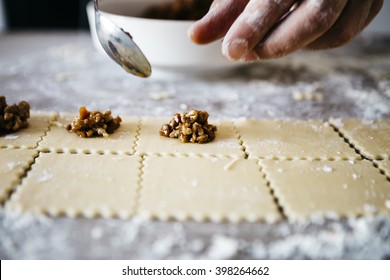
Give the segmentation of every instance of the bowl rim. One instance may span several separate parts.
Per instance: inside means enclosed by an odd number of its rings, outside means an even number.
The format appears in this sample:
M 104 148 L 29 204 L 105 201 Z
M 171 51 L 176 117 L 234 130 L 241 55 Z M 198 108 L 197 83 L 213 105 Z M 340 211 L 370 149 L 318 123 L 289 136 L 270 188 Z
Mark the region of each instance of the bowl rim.
M 139 16 L 132 16 L 109 12 L 105 11 L 101 8 L 100 7 L 100 11 L 104 14 L 112 16 L 116 16 L 121 17 L 132 19 L 137 19 L 146 21 L 150 22 L 161 23 L 180 23 L 191 24 L 196 22 L 198 20 L 182 20 L 164 19 L 160 19 L 150 18 Z M 146 4 L 148 2 L 144 0 L 113 0 L 111 1 L 107 2 L 103 2 L 99 5 L 105 7 L 106 6 L 118 4 L 129 5 L 133 4 L 140 3 Z M 173 2 L 173 0 L 163 0 L 168 3 Z M 161 0 L 160 1 L 160 2 L 156 0 L 150 0 L 152 5 L 152 1 L 161 3 Z M 93 4 L 93 0 L 89 2 Z

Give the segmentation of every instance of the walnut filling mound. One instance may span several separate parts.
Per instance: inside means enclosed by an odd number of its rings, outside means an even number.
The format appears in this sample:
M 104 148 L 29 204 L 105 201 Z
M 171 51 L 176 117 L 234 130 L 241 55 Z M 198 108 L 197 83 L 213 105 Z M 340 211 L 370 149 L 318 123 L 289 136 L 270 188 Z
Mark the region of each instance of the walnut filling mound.
M 208 124 L 208 120 L 209 114 L 204 111 L 191 110 L 190 112 L 181 114 L 176 113 L 171 121 L 167 124 L 162 125 L 159 133 L 162 136 L 173 138 L 178 138 L 185 143 L 190 142 L 203 144 L 211 141 L 215 138 L 215 134 L 217 127 L 211 124 Z
M 115 119 L 111 115 L 111 111 L 107 110 L 103 113 L 96 111 L 89 111 L 84 107 L 80 107 L 79 112 L 79 116 L 74 119 L 71 124 L 66 125 L 66 130 L 76 133 L 80 137 L 84 138 L 95 137 L 107 137 L 120 127 L 121 118 L 118 115 Z
M 23 101 L 19 102 L 18 104 L 8 105 L 7 104 L 5 96 L 0 96 L 0 133 L 9 133 L 17 131 L 28 126 L 27 120 L 30 116 L 30 106 L 27 102 Z
M 142 17 L 147 18 L 157 19 L 176 20 L 198 20 L 204 16 L 208 11 L 211 5 L 212 0 L 175 0 L 174 2 L 161 4 L 153 5 L 146 10 L 142 15 Z

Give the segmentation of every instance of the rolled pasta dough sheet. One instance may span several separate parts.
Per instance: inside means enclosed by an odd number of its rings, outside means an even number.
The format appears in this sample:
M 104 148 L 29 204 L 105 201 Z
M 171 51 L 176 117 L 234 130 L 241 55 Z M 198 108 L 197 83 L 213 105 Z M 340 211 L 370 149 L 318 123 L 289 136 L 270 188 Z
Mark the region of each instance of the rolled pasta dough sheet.
M 31 212 L 40 214 L 45 213 L 55 216 L 61 215 L 93 217 L 98 216 L 128 218 L 134 214 L 140 164 L 140 158 L 135 156 L 119 155 L 72 154 L 40 153 L 31 170 L 6 205 L 8 209 L 24 212 Z
M 35 150 L 19 149 L 0 149 L 0 203 L 2 203 L 8 199 L 9 194 L 18 183 L 28 167 L 33 163 L 34 159 L 38 154 Z
M 165 157 L 147 156 L 144 163 L 142 182 L 142 187 L 140 192 L 139 213 L 144 216 L 165 219 L 173 218 L 181 220 L 192 219 L 200 221 L 210 220 L 219 222 L 225 220 L 233 222 L 240 221 L 267 221 L 271 222 L 279 220 L 281 217 L 265 180 L 256 161 L 252 160 L 238 159 L 206 158 L 176 157 Z
M 242 147 L 240 144 L 238 135 L 237 135 L 232 122 L 228 121 L 214 121 L 210 120 L 209 123 L 217 126 L 216 137 L 213 141 L 204 144 L 192 143 L 182 143 L 179 139 L 160 136 L 159 131 L 162 125 L 169 122 L 170 118 L 154 117 L 143 117 L 139 138 L 136 149 L 138 153 L 143 154 L 166 155 L 216 156 L 221 157 L 243 158 L 245 155 Z
M 236 120 L 235 124 L 237 128 L 247 152 L 251 158 L 264 159 L 298 159 L 302 158 L 309 159 L 354 159 L 361 157 L 344 142 L 343 138 L 339 137 L 338 135 L 328 123 L 312 120 L 307 121 L 273 120 Z
M 390 120 L 363 121 L 355 119 L 331 119 L 330 123 L 336 127 L 341 133 L 361 154 L 370 159 L 390 159 Z
M 49 152 L 92 153 L 99 153 L 104 154 L 108 153 L 121 154 L 133 154 L 137 131 L 139 128 L 139 119 L 136 117 L 122 117 L 122 121 L 120 127 L 113 133 L 108 136 L 110 137 L 99 137 L 83 138 L 79 137 L 74 133 L 70 132 L 65 129 L 65 126 L 70 123 L 76 115 L 66 114 L 59 117 L 57 121 L 52 124 L 47 134 L 39 144 L 39 150 L 46 152 L 51 151 Z
M 328 216 L 337 217 L 355 217 L 363 215 L 373 215 L 377 214 L 386 215 L 390 215 L 390 210 L 387 206 L 387 201 L 390 200 L 390 183 L 380 171 L 373 166 L 373 163 L 365 160 L 359 161 L 317 161 L 297 160 L 287 161 L 261 160 L 260 162 L 273 190 L 275 195 L 288 218 L 292 220 L 305 220 L 319 216 L 324 217 Z

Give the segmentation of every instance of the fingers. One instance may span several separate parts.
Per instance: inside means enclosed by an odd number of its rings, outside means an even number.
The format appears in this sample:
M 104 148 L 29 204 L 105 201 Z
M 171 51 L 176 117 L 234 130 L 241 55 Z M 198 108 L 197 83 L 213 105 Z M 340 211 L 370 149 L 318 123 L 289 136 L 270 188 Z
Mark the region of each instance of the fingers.
M 384 2 L 383 0 L 374 0 L 374 4 L 373 2 L 372 6 L 370 10 L 370 13 L 367 19 L 366 25 L 368 25 L 375 17 L 379 13 L 383 6 Z
M 200 44 L 204 44 L 209 43 L 218 39 L 223 38 L 233 23 L 242 12 L 250 0 L 215 0 L 211 6 L 209 12 L 200 20 L 196 22 L 192 25 L 188 31 L 188 35 L 190 39 L 196 43 Z
M 261 59 L 277 58 L 302 48 L 306 46 L 318 38 L 328 30 L 336 21 L 342 12 L 348 1 L 346 0 L 304 0 L 296 9 L 268 34 L 266 38 L 261 42 L 246 56 L 241 59 L 246 60 L 254 60 L 254 58 Z
M 252 49 L 256 46 L 267 33 L 290 9 L 297 0 L 252 0 L 247 5 L 244 10 L 231 27 L 224 38 L 222 49 L 224 55 L 232 60 L 237 60 L 243 58 Z
M 333 26 L 324 34 L 313 42 L 309 44 L 306 48 L 315 50 L 331 48 L 341 46 L 349 42 L 368 25 L 379 12 L 383 4 L 383 0 L 363 1 L 350 1 L 347 4 L 342 13 Z
M 252 61 L 279 57 L 303 48 L 310 49 L 323 49 L 337 47 L 347 43 L 366 27 L 379 12 L 383 4 L 384 0 L 215 0 L 206 16 L 194 24 L 189 30 L 189 36 L 195 43 L 204 44 L 224 37 L 222 48 L 223 54 L 230 60 Z

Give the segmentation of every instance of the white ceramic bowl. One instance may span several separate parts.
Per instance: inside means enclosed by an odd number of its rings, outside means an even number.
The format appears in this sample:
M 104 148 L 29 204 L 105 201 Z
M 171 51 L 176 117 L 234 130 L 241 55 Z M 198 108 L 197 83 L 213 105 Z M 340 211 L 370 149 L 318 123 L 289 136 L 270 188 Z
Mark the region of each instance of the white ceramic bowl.
M 180 72 L 198 72 L 226 70 L 239 65 L 239 63 L 233 63 L 224 58 L 221 53 L 221 42 L 216 42 L 206 45 L 197 45 L 189 40 L 187 34 L 187 30 L 194 21 L 148 19 L 139 17 L 146 8 L 153 4 L 167 2 L 172 2 L 172 0 L 112 0 L 108 2 L 100 1 L 100 9 L 104 15 L 110 19 L 117 25 L 132 35 L 133 39 L 143 52 L 150 62 L 153 69 L 157 68 L 160 70 Z M 87 10 L 93 43 L 99 51 L 104 52 L 97 38 L 94 20 L 94 11 L 93 4 L 91 1 L 87 6 Z

